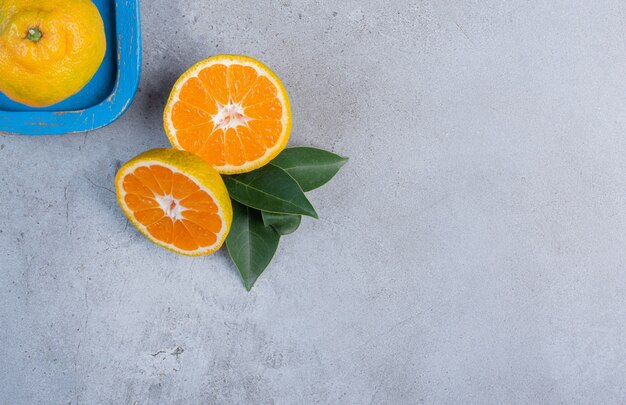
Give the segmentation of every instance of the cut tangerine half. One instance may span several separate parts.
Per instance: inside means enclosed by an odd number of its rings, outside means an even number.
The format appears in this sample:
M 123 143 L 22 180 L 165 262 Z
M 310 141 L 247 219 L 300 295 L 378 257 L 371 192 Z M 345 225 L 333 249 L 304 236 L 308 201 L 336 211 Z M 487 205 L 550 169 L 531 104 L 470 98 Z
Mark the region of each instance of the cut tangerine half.
M 196 154 L 208 162 L 219 172 L 225 174 L 244 173 L 263 166 L 279 154 L 287 144 L 291 129 L 291 110 L 286 90 L 277 76 L 267 67 L 253 58 L 235 55 L 218 55 L 199 62 L 186 71 L 174 85 L 164 111 L 164 128 L 173 146 Z
M 156 244 L 180 254 L 195 256 L 210 254 L 219 249 L 225 240 L 232 222 L 232 206 L 224 183 L 220 176 L 207 162 L 191 153 L 174 149 L 154 149 L 135 157 L 120 168 L 115 181 L 118 201 L 125 214 L 137 229 Z

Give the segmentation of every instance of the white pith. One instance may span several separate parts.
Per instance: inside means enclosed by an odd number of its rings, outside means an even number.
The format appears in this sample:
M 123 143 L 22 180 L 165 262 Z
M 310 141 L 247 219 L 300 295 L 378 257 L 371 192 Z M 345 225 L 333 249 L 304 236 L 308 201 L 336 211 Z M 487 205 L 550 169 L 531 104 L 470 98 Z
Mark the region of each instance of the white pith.
M 223 56 L 215 59 L 208 63 L 199 62 L 183 75 L 175 84 L 171 93 L 173 95 L 167 104 L 171 106 L 181 100 L 178 96 L 183 85 L 192 77 L 198 77 L 199 72 L 204 69 L 213 65 L 218 64 L 229 66 L 233 64 L 250 67 L 256 70 L 258 76 L 263 76 L 270 80 L 277 90 L 276 96 L 280 101 L 283 108 L 283 113 L 281 119 L 282 128 L 281 139 L 289 135 L 290 127 L 289 123 L 290 105 L 282 86 L 273 75 L 264 70 L 259 63 L 253 60 L 240 59 L 236 57 Z M 282 142 L 279 142 L 271 148 L 268 148 L 262 156 L 241 166 L 231 165 L 213 166 L 222 173 L 237 173 L 259 161 L 264 160 L 275 154 L 285 146 Z M 231 111 L 238 107 L 245 118 L 236 120 L 230 128 L 235 128 L 240 125 L 246 125 L 247 122 L 254 119 L 245 116 L 245 109 L 236 103 L 229 101 L 228 105 L 222 107 L 230 106 Z M 185 150 L 178 142 L 175 135 L 176 131 L 170 118 L 165 120 L 165 125 L 168 133 L 173 135 L 171 139 L 174 147 Z M 216 124 L 217 118 L 220 114 L 220 105 L 218 103 L 218 113 L 212 116 L 212 123 Z M 170 115 L 171 111 L 166 110 L 166 114 Z
M 182 212 L 187 210 L 181 203 L 178 199 L 174 198 L 171 194 L 163 195 L 158 195 L 154 194 L 155 199 L 159 205 L 159 207 L 163 210 L 165 215 L 169 217 L 174 221 L 181 220 L 183 219 Z
M 246 116 L 240 103 L 235 103 L 231 100 L 228 104 L 224 105 L 217 103 L 218 113 L 212 116 L 212 121 L 216 129 L 220 129 L 225 130 L 231 128 L 236 128 L 239 126 L 244 125 L 252 119 Z
M 120 202 L 123 206 L 124 211 L 133 215 L 135 226 L 141 230 L 148 238 L 157 244 L 164 246 L 176 252 L 188 255 L 198 255 L 211 250 L 225 239 L 226 228 L 224 218 L 224 214 L 214 194 L 208 189 L 203 186 L 194 178 L 188 174 L 180 171 L 175 167 L 156 160 L 148 162 L 139 162 L 127 167 L 124 172 L 119 178 L 121 183 L 116 185 L 120 193 Z M 122 183 L 125 176 L 141 167 L 149 167 L 153 165 L 159 165 L 167 168 L 174 173 L 178 173 L 183 175 L 195 183 L 199 189 L 207 193 L 213 200 L 217 208 L 217 215 L 222 219 L 222 225 L 220 230 L 216 235 L 216 242 L 208 246 L 201 246 L 197 249 L 192 251 L 180 249 L 174 245 L 155 238 L 147 231 L 147 227 L 136 219 L 132 210 L 126 205 L 125 196 L 128 194 L 124 188 Z M 169 216 L 174 221 L 184 218 L 181 214 L 185 211 L 192 210 L 183 206 L 179 201 L 169 194 L 164 196 L 155 194 L 155 199 L 164 213 L 164 216 Z M 163 206 L 170 206 L 169 212 Z M 171 202 L 175 203 L 176 207 L 171 207 Z

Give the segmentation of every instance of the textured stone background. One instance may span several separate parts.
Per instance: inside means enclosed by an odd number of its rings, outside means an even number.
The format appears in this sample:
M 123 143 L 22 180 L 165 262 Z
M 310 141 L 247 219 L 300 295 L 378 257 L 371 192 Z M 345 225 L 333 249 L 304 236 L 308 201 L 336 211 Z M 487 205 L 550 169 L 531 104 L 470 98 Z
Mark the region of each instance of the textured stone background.
M 144 60 L 141 88 L 129 112 L 112 126 L 86 134 L 33 138 L 0 134 L 0 404 L 70 404 L 340 403 L 351 404 L 450 403 L 525 404 L 548 403 L 625 403 L 626 393 L 626 4 L 622 0 L 276 1 L 147 0 L 143 2 Z M 278 73 L 290 92 L 295 118 L 292 145 L 317 145 L 351 157 L 349 164 L 328 186 L 310 195 L 322 219 L 304 220 L 300 232 L 283 239 L 275 261 L 250 294 L 246 292 L 225 253 L 193 260 L 158 249 L 126 224 L 112 191 L 116 166 L 146 149 L 168 145 L 161 124 L 162 109 L 173 80 L 195 61 L 215 53 L 243 53 L 262 59 Z

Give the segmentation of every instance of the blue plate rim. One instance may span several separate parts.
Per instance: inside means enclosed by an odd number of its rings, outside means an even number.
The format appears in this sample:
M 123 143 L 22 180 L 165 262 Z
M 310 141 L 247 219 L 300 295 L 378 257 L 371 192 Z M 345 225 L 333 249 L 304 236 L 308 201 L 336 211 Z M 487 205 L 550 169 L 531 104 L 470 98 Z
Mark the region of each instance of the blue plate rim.
M 114 88 L 110 95 L 102 102 L 92 107 L 83 110 L 63 111 L 30 111 L 12 112 L 0 117 L 0 131 L 24 135 L 56 135 L 94 130 L 110 124 L 122 116 L 130 106 L 135 97 L 139 84 L 142 58 L 140 17 L 139 0 L 117 0 L 116 5 L 117 63 L 117 76 Z M 119 6 L 123 1 L 124 7 Z

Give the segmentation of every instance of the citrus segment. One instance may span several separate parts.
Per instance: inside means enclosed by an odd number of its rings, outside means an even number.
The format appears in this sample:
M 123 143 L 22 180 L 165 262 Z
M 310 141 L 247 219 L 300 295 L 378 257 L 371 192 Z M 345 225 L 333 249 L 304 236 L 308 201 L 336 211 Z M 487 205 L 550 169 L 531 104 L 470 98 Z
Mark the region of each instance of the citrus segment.
M 117 201 L 128 218 L 144 235 L 157 244 L 178 253 L 188 255 L 202 255 L 211 253 L 220 248 L 226 237 L 232 220 L 232 207 L 226 188 L 219 174 L 205 161 L 199 157 L 188 152 L 171 149 L 156 149 L 139 155 L 120 168 L 116 178 Z
M 176 147 L 196 154 L 211 164 L 218 172 L 228 174 L 247 172 L 263 166 L 280 153 L 286 145 L 291 131 L 291 110 L 286 90 L 276 75 L 261 63 L 249 57 L 232 55 L 218 55 L 199 62 L 182 75 L 175 84 L 164 111 L 164 126 L 171 143 Z

